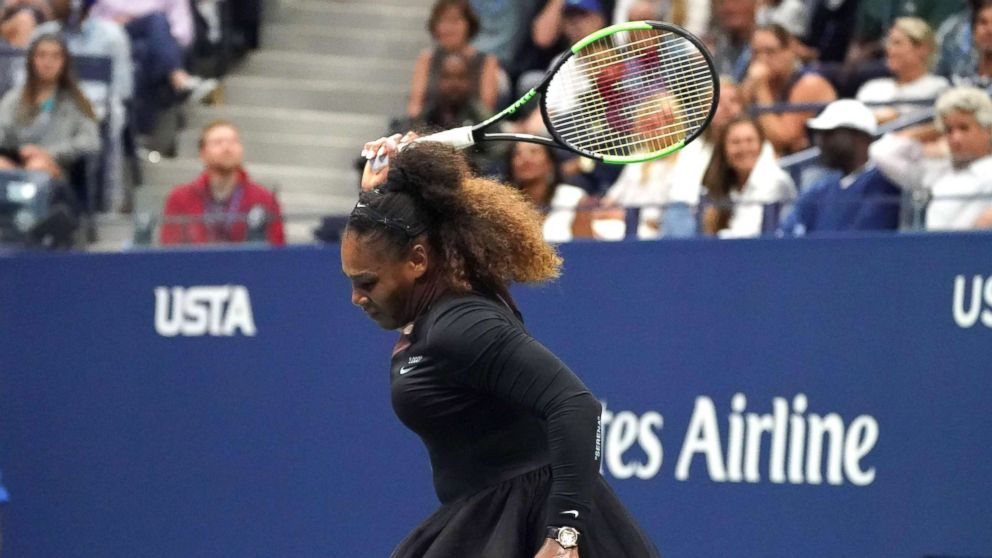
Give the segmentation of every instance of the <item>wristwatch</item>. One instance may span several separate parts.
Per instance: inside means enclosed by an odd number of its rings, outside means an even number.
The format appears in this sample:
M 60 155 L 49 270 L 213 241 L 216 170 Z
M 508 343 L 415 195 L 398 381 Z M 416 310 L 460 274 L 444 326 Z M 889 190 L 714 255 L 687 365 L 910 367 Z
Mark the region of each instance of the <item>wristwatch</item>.
M 579 531 L 571 527 L 566 526 L 562 527 L 548 527 L 546 536 L 559 544 L 563 549 L 571 549 L 577 547 L 578 543 Z

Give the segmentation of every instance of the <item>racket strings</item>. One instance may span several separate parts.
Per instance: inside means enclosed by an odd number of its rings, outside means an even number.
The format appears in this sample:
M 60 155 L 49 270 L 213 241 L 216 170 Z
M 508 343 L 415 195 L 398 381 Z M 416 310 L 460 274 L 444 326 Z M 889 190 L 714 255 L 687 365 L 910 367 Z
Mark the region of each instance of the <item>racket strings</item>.
M 660 39 L 661 35 L 648 39 L 644 39 L 629 43 L 621 43 L 617 45 L 612 45 L 603 50 L 575 54 L 573 67 L 575 71 L 590 73 L 597 71 L 621 61 L 632 59 L 650 53 L 654 53 L 665 56 L 670 52 L 676 49 L 698 52 L 694 45 L 682 38 L 671 35 L 670 39 Z M 660 50 L 656 48 L 663 43 L 670 43 Z
M 635 90 L 628 90 L 613 93 L 603 96 L 605 103 L 601 103 L 597 108 L 601 109 L 611 103 L 619 107 L 619 114 L 629 117 L 641 117 L 655 110 L 650 104 L 643 104 L 635 105 L 632 101 L 639 98 L 639 92 Z M 602 117 L 603 110 L 592 110 L 579 117 L 570 119 L 561 126 L 556 126 L 556 131 L 565 132 L 572 130 L 583 130 L 586 126 Z M 690 109 L 695 109 L 704 119 L 712 102 L 709 98 L 702 97 L 692 100 L 689 95 L 676 92 L 672 97 L 688 100 L 680 105 L 690 119 L 692 115 Z M 698 91 L 712 93 L 712 80 L 708 72 L 696 74 L 678 85 L 682 87 L 699 87 Z M 595 100 L 591 102 L 586 102 L 584 106 L 590 107 Z
M 690 55 L 671 59 L 654 72 L 635 74 L 627 69 L 624 78 L 613 84 L 612 90 L 588 92 L 581 101 L 588 108 L 594 109 L 561 128 L 568 131 L 570 126 L 572 131 L 566 134 L 572 142 L 580 139 L 583 134 L 588 135 L 590 124 L 607 116 L 613 116 L 614 131 L 608 135 L 599 134 L 600 143 L 596 147 L 603 147 L 603 143 L 616 144 L 629 130 L 631 119 L 641 118 L 648 114 L 667 111 L 676 124 L 705 119 L 711 100 L 705 97 L 712 96 L 710 74 L 707 68 L 693 76 L 673 70 L 675 64 L 691 59 Z M 663 93 L 666 86 L 671 95 L 663 95 L 654 99 L 637 101 L 645 90 L 653 90 L 657 93 Z M 653 136 L 662 144 L 668 146 L 664 140 L 674 134 L 657 133 Z M 693 89 L 697 89 L 697 101 L 683 102 L 678 106 L 678 99 L 690 100 Z M 703 95 L 698 95 L 699 87 L 708 89 Z M 670 83 L 662 83 L 662 76 L 669 78 Z M 596 94 L 602 98 L 602 102 L 596 98 Z M 646 142 L 638 141 L 639 146 Z
M 618 34 L 606 36 L 588 45 L 563 64 L 552 80 L 545 95 L 545 104 L 550 123 L 557 135 L 566 143 L 574 147 L 606 156 L 640 156 L 662 151 L 682 142 L 706 122 L 715 100 L 714 77 L 706 58 L 692 42 L 674 33 L 655 30 L 636 32 L 651 34 L 647 37 L 625 42 Z

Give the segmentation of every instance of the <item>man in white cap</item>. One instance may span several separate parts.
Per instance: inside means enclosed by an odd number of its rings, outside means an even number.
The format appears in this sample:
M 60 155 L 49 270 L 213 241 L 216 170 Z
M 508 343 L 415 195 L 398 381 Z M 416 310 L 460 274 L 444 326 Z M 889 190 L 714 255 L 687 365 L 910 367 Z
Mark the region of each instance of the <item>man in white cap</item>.
M 820 115 L 807 121 L 807 126 L 814 134 L 814 141 L 821 151 L 821 163 L 834 171 L 812 185 L 800 195 L 791 214 L 781 224 L 779 234 L 789 236 L 799 236 L 811 233 L 862 230 L 893 230 L 898 227 L 901 193 L 898 187 L 876 168 L 869 159 L 869 148 L 877 131 L 877 123 L 873 114 L 863 103 L 852 99 L 842 99 L 830 103 Z
M 881 171 L 904 189 L 928 192 L 932 198 L 926 210 L 925 225 L 928 230 L 961 230 L 992 227 L 992 101 L 984 90 L 972 87 L 956 87 L 939 96 L 935 106 L 936 131 L 931 125 L 886 135 L 872 146 L 871 154 Z M 927 160 L 923 141 L 934 138 L 938 132 L 947 140 L 948 156 Z

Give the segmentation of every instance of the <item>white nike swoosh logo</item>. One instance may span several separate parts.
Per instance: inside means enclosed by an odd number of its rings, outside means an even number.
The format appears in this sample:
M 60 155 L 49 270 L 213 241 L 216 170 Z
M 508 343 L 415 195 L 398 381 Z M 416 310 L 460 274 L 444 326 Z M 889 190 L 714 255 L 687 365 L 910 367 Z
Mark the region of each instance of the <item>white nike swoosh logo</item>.
M 400 375 L 404 375 L 409 372 L 416 368 L 415 366 L 404 366 L 399 369 L 399 373 Z
M 576 510 L 567 510 L 562 512 L 561 511 L 561 515 L 568 515 L 570 514 L 577 518 L 579 517 L 579 512 Z

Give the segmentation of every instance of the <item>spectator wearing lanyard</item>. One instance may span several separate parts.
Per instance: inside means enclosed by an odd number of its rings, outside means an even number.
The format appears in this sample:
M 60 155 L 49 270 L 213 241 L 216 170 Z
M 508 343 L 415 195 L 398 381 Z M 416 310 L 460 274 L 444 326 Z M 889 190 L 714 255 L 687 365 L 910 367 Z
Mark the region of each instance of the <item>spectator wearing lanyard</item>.
M 161 244 L 166 245 L 245 242 L 248 235 L 247 217 L 249 212 L 257 208 L 264 210 L 267 216 L 266 235 L 269 244 L 284 245 L 285 241 L 280 209 L 274 195 L 263 187 L 251 181 L 243 167 L 243 147 L 236 127 L 227 121 L 217 121 L 204 128 L 200 138 L 200 156 L 206 171 L 192 182 L 175 188 L 168 196 L 164 207 L 165 221 L 161 230 Z

